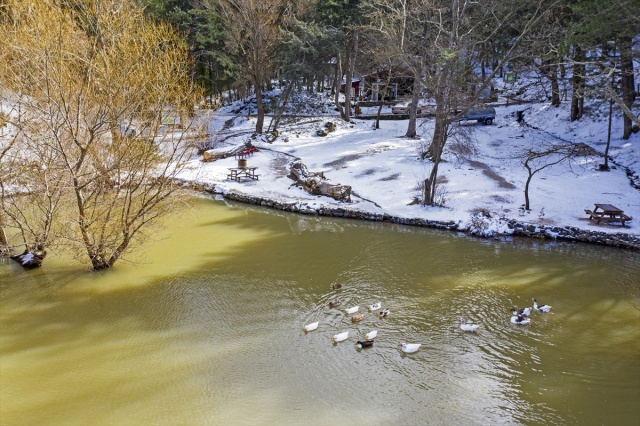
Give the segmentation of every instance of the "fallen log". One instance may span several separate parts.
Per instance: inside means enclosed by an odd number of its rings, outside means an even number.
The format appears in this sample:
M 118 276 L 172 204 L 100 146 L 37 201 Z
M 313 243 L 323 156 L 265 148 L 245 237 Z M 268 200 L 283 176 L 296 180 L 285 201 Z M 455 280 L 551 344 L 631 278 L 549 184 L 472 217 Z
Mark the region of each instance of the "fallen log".
M 205 162 L 214 161 L 220 159 L 226 158 L 234 155 L 233 153 L 227 152 L 203 151 L 203 161 Z
M 304 189 L 308 192 L 314 195 L 319 195 L 328 196 L 339 201 L 346 202 L 351 202 L 350 193 L 351 195 L 351 186 L 337 184 L 333 184 L 325 177 L 323 172 L 310 172 L 306 166 L 301 161 L 296 161 L 291 165 L 289 177 L 298 183 Z

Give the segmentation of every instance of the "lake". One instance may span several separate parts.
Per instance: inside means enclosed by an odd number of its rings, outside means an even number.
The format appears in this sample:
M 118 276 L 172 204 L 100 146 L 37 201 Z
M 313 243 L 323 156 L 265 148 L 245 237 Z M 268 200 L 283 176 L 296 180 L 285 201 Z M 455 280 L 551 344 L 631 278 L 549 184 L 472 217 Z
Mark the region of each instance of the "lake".
M 91 273 L 68 258 L 51 253 L 39 270 L 25 271 L 8 259 L 0 260 L 0 423 L 4 425 L 330 425 L 338 424 L 481 425 L 494 424 L 553 425 L 640 424 L 640 254 L 601 246 L 520 239 L 506 241 L 473 239 L 462 234 L 382 223 L 305 216 L 203 198 L 194 207 L 170 218 L 157 238 L 134 263 L 118 262 L 113 270 Z M 511 325 L 509 307 L 531 306 L 533 296 L 539 303 L 552 305 L 552 314 L 532 313 L 529 326 Z M 354 344 L 370 330 L 379 330 L 373 347 L 360 350 Z M 466 333 L 459 329 L 460 317 L 482 325 L 478 333 Z M 365 319 L 354 324 L 342 310 L 357 304 Z M 386 319 L 366 309 L 378 300 L 392 311 Z M 400 342 L 423 343 L 417 354 L 405 354 L 400 350 Z M 348 340 L 334 344 L 331 336 L 349 330 Z M 318 320 L 319 329 L 306 333 L 302 326 Z M 327 304 L 336 297 L 343 303 L 335 309 Z M 331 283 L 342 283 L 342 289 L 332 290 Z

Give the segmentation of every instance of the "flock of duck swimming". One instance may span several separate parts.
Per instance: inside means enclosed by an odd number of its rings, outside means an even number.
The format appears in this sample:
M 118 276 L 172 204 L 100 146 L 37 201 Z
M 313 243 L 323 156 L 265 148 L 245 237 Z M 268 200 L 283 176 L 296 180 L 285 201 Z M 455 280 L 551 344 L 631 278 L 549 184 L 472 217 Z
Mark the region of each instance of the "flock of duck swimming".
M 538 305 L 536 299 L 532 297 L 533 306 L 519 309 L 515 307 L 511 308 L 511 315 L 510 323 L 517 325 L 526 325 L 530 323 L 530 315 L 533 310 L 543 313 L 549 313 L 551 309 L 551 305 Z M 373 346 L 377 334 L 377 330 L 373 330 L 366 334 L 364 339 L 356 342 L 357 347 L 360 349 Z M 368 306 L 369 312 L 374 312 L 379 310 L 378 315 L 381 319 L 390 316 L 390 308 L 385 308 L 381 310 L 382 306 L 381 302 L 377 302 Z M 351 315 L 351 321 L 355 323 L 360 321 L 364 318 L 364 314 L 358 314 L 359 306 L 353 306 L 348 308 L 344 309 L 345 315 Z M 400 345 L 404 353 L 415 353 L 420 349 L 421 343 L 410 343 L 402 342 Z M 467 323 L 464 318 L 460 318 L 460 328 L 466 332 L 477 332 L 480 327 L 480 324 L 475 324 Z M 331 340 L 335 343 L 346 341 L 349 337 L 349 331 L 344 331 L 333 336 Z M 319 322 L 314 322 L 304 326 L 304 331 L 308 332 L 316 330 L 319 326 Z M 340 306 L 342 302 L 337 298 L 329 301 L 329 306 L 334 308 Z M 341 284 L 334 283 L 331 287 L 334 289 L 342 288 Z
M 532 310 L 537 311 L 541 313 L 549 313 L 551 309 L 551 305 L 538 305 L 536 298 L 532 298 L 533 306 L 519 309 L 515 307 L 511 308 L 511 315 L 510 323 L 518 325 L 526 325 L 530 323 L 530 314 Z

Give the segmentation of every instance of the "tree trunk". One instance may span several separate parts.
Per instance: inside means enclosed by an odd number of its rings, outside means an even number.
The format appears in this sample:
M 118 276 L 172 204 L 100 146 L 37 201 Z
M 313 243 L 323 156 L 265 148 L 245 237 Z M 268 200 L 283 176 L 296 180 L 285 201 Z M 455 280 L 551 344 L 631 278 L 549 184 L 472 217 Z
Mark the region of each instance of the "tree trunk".
M 335 90 L 334 91 L 334 98 L 335 104 L 342 118 L 346 120 L 345 115 L 344 108 L 340 104 L 339 99 L 340 89 L 342 82 L 342 75 L 343 77 L 342 66 L 341 56 L 339 52 L 337 56 L 338 62 L 336 68 L 336 73 L 334 83 Z M 345 88 L 346 90 L 346 85 Z
M 350 122 L 351 108 L 351 97 L 352 83 L 358 48 L 358 38 L 359 36 L 357 28 L 352 31 L 352 39 L 347 48 L 347 61 L 346 66 L 347 66 L 345 86 L 345 92 L 344 115 L 343 117 L 346 122 Z
M 428 200 L 432 199 L 431 194 L 431 187 L 429 179 L 428 178 L 424 180 L 423 185 L 423 205 L 425 205 L 427 200 Z
M 4 228 L 1 224 L 0 226 L 0 246 L 4 246 L 2 247 L 8 246 L 8 243 Z
M 620 46 L 621 74 L 621 81 L 622 99 L 625 105 L 630 109 L 635 99 L 636 95 L 634 88 L 635 84 L 634 78 L 632 52 L 632 39 L 629 37 L 624 37 L 620 39 L 619 46 Z M 631 119 L 627 114 L 623 114 L 623 134 L 622 138 L 626 140 L 631 136 L 633 123 Z
M 438 159 L 434 164 L 431 171 L 429 178 L 425 180 L 425 196 L 429 197 L 423 200 L 423 204 L 433 206 L 434 204 L 436 189 L 436 183 L 438 171 L 439 164 L 440 160 Z
M 565 81 L 566 79 L 566 67 L 564 63 L 560 63 L 559 66 L 559 71 L 560 81 Z M 563 83 L 563 88 L 561 98 L 561 100 L 567 100 L 567 85 Z
M 525 210 L 530 210 L 529 191 L 530 182 L 531 182 L 533 175 L 532 170 L 527 163 L 525 163 L 525 167 L 528 171 L 528 175 L 527 179 L 525 183 L 524 193 L 525 201 Z
M 440 146 L 444 146 L 444 142 L 446 142 L 446 134 L 448 127 L 447 117 L 448 113 L 449 103 L 444 94 L 444 85 L 439 85 L 435 95 L 436 107 L 434 131 L 432 141 L 427 151 L 420 154 L 422 158 L 430 157 L 434 161 L 439 154 Z M 443 78 L 443 74 L 441 74 L 441 78 Z
M 421 74 L 419 65 L 414 67 L 415 72 L 414 81 L 412 92 L 412 99 L 409 111 L 409 121 L 407 131 L 405 136 L 409 138 L 415 138 L 417 134 L 416 121 L 417 111 L 417 107 L 419 99 L 420 85 L 420 74 Z
M 261 134 L 263 133 L 264 115 L 264 109 L 262 93 L 262 87 L 260 84 L 256 84 L 255 87 L 257 110 L 256 133 Z
M 584 51 L 579 47 L 575 47 L 572 82 L 572 97 L 571 104 L 570 121 L 578 120 L 582 117 L 584 110 L 584 96 L 585 78 Z
M 281 104 L 275 112 L 275 116 L 272 121 L 267 131 L 271 131 L 275 132 L 278 128 L 280 122 L 286 108 L 291 93 L 293 89 L 293 82 L 290 82 L 285 89 L 281 96 L 281 101 L 280 99 Z
M 0 256 L 6 255 L 11 253 L 12 251 L 9 247 L 8 241 L 5 232 L 4 228 L 0 223 Z
M 4 213 L 0 209 L 0 256 L 9 254 L 11 253 L 11 249 L 9 247 L 8 239 L 7 239 L 4 227 L 5 223 Z
M 550 81 L 551 87 L 551 105 L 555 107 L 559 107 L 561 103 L 560 96 L 558 78 L 558 63 L 550 63 L 547 67 L 547 75 Z
M 436 192 L 437 177 L 439 164 L 441 160 L 442 152 L 446 142 L 449 123 L 447 116 L 448 114 L 448 102 L 445 95 L 439 89 L 436 94 L 436 118 L 433 138 L 429 148 L 426 153 L 422 153 L 422 159 L 429 155 L 433 161 L 433 165 L 428 180 L 428 187 L 425 187 L 425 198 L 422 202 L 427 205 L 434 205 Z

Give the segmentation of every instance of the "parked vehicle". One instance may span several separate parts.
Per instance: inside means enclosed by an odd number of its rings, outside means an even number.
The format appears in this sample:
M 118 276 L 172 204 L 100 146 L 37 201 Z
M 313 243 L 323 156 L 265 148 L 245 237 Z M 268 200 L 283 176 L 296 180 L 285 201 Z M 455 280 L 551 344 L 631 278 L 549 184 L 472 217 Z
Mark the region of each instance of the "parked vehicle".
M 402 102 L 393 106 L 391 110 L 392 114 L 409 114 L 409 109 L 411 102 Z M 419 102 L 417 107 L 417 111 L 416 111 L 418 115 L 425 114 L 434 114 L 435 110 L 435 105 L 432 105 L 421 102 Z
M 496 112 L 494 107 L 488 107 L 490 108 L 476 109 L 471 109 L 465 113 L 463 115 L 459 120 L 462 121 L 471 120 L 475 120 L 480 123 L 484 123 L 486 125 L 491 125 L 495 119 Z

